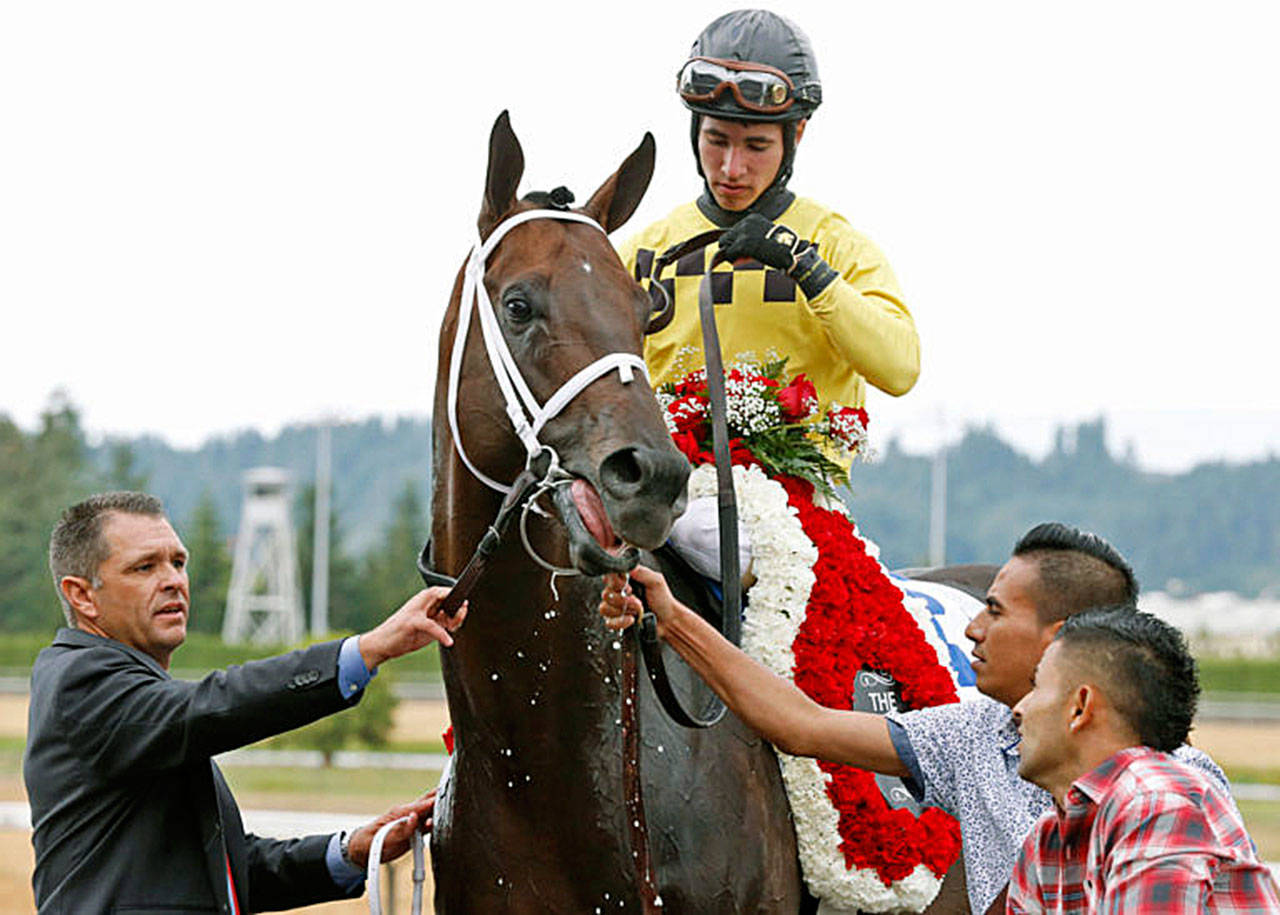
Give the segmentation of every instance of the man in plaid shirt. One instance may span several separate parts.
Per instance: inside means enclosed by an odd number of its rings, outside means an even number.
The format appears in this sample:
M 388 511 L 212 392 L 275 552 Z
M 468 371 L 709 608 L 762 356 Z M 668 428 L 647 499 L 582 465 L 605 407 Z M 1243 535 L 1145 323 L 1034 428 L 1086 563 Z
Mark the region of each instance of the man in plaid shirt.
M 1007 910 L 1012 913 L 1280 913 L 1280 894 L 1268 869 L 1257 860 L 1255 848 L 1230 800 L 1215 781 L 1169 754 L 1187 740 L 1199 691 L 1195 665 L 1178 630 L 1132 606 L 1089 611 L 1068 617 L 1039 663 L 1032 690 L 1012 710 L 1023 740 L 1019 775 L 1050 792 L 1056 807 L 1043 815 L 1026 839 L 1010 885 Z

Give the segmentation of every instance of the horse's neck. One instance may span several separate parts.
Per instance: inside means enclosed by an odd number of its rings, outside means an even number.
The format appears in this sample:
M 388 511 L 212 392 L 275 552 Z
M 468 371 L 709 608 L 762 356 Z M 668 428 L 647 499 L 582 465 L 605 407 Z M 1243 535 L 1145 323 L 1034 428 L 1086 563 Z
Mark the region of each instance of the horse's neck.
M 582 579 L 557 579 L 560 601 L 553 594 L 549 575 L 529 558 L 521 545 L 517 517 L 507 529 L 504 541 L 469 598 L 468 617 L 453 647 L 444 653 L 444 676 L 456 738 L 460 743 L 483 748 L 482 753 L 534 746 L 549 764 L 556 755 L 575 752 L 575 746 L 613 725 L 618 712 L 616 639 L 598 622 L 596 584 Z M 495 514 L 500 500 L 471 476 L 455 455 L 438 463 L 432 549 L 439 569 L 457 575 Z M 530 519 L 536 542 L 549 558 L 562 554 L 562 547 L 546 536 L 547 523 Z

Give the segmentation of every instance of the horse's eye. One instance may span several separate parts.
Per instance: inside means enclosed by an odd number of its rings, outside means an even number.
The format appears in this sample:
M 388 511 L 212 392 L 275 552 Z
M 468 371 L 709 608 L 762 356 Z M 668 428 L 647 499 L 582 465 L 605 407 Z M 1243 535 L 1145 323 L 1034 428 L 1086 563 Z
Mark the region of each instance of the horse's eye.
M 504 300 L 504 307 L 509 318 L 514 321 L 521 322 L 529 321 L 533 314 L 533 309 L 529 302 L 523 298 L 517 296 L 513 296 Z

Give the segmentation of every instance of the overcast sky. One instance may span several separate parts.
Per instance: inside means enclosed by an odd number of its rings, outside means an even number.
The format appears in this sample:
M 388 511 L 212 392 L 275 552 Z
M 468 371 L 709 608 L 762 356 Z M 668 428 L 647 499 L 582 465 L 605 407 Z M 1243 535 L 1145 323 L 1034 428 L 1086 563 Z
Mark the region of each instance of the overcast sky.
M 507 107 L 529 165 L 522 190 L 569 184 L 583 201 L 650 129 L 658 140 L 658 168 L 645 203 L 617 240 L 697 193 L 685 113 L 673 91 L 674 74 L 702 25 L 732 5 L 691 1 L 636 4 L 233 2 L 39 2 L 0 5 L 0 411 L 29 426 L 56 387 L 66 390 L 94 434 L 152 432 L 182 445 L 246 425 L 272 431 L 288 420 L 429 412 L 439 318 L 475 227 L 489 126 Z M 1117 446 L 1132 441 L 1143 464 L 1170 469 L 1213 456 L 1243 459 L 1280 451 L 1280 402 L 1274 356 L 1280 323 L 1280 121 L 1278 117 L 1280 6 L 1274 3 L 972 2 L 782 3 L 772 7 L 805 27 L 818 53 L 825 98 L 802 143 L 792 187 L 835 208 L 881 245 L 897 272 L 922 335 L 923 375 L 907 397 L 873 399 L 873 430 L 926 448 L 941 430 L 987 420 L 1034 452 L 1056 422 L 1109 414 Z

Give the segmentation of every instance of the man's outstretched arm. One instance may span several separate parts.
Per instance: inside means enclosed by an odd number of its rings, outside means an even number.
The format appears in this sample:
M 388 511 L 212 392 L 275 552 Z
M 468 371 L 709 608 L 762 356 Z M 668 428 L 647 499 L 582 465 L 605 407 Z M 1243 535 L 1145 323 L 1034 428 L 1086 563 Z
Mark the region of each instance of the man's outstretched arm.
M 674 598 L 661 574 L 642 566 L 632 571 L 631 578 L 645 588 L 647 605 L 657 618 L 657 631 L 748 726 L 786 753 L 853 765 L 889 775 L 906 776 L 910 774 L 895 751 L 885 719 L 870 713 L 831 709 L 818 705 L 790 682 L 774 674 L 725 639 L 701 617 Z M 608 575 L 599 608 L 609 628 L 625 629 L 637 620 L 644 609 L 622 575 Z

